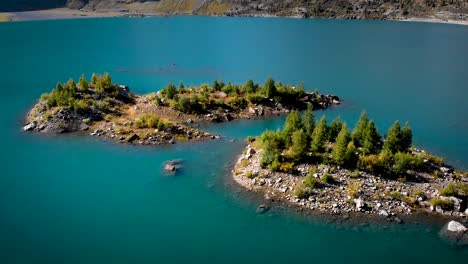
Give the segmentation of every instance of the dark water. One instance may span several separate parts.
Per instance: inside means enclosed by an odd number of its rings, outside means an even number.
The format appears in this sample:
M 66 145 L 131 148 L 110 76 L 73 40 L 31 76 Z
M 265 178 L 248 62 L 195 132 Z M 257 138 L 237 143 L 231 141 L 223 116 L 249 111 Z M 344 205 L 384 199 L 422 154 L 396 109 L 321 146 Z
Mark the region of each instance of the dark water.
M 230 263 L 291 263 L 296 262 L 359 263 L 456 263 L 468 258 L 468 250 L 450 247 L 437 237 L 437 227 L 417 225 L 354 227 L 329 224 L 297 215 L 274 211 L 261 215 L 254 213 L 258 202 L 244 197 L 228 185 L 230 165 L 243 146 L 242 138 L 282 126 L 282 118 L 253 121 L 240 121 L 207 128 L 232 140 L 177 145 L 160 148 L 141 148 L 118 145 L 86 137 L 48 137 L 22 133 L 20 129 L 22 117 L 40 94 L 50 90 L 56 82 L 94 72 L 110 71 L 116 82 L 127 84 L 138 94 L 157 90 L 170 81 L 198 84 L 218 78 L 238 83 L 250 78 L 260 82 L 270 76 L 287 83 L 304 83 L 308 89 L 337 94 L 345 100 L 342 106 L 322 112 L 331 118 L 339 115 L 350 124 L 354 124 L 362 110 L 366 110 L 383 131 L 396 119 L 411 122 L 414 132 L 416 145 L 443 157 L 459 168 L 468 168 L 468 106 L 465 101 L 468 96 L 468 27 L 461 26 L 416 23 L 238 18 L 179 17 L 145 19 L 98 19 L 24 22 L 0 24 L 0 106 L 2 150 L 0 157 L 0 263 L 7 263 Z M 176 158 L 184 159 L 184 169 L 175 177 L 169 177 L 162 172 L 162 162 Z

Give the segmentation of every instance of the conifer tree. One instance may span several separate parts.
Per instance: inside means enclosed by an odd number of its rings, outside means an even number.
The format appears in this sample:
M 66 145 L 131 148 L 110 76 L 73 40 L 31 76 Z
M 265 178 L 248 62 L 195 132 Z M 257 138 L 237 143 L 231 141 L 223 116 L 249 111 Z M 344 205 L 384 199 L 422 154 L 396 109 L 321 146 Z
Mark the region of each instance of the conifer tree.
M 92 84 L 96 84 L 97 80 L 97 76 L 94 72 L 91 77 L 91 82 Z
M 395 153 L 401 150 L 401 132 L 400 125 L 399 121 L 395 121 L 395 123 L 390 128 L 387 133 L 384 144 L 383 149 L 390 152 L 391 153 Z
M 303 129 L 299 129 L 301 130 L 294 131 L 292 135 L 292 143 L 291 147 L 292 153 L 292 157 L 297 160 L 301 159 L 302 158 L 306 155 L 308 147 L 307 140 L 307 136 Z
M 357 147 L 362 146 L 363 144 L 363 140 L 362 142 L 363 135 L 369 121 L 368 120 L 366 112 L 362 112 L 354 130 L 353 131 L 351 135 L 351 137 Z
M 88 82 L 86 80 L 84 75 L 82 75 L 79 80 L 78 87 L 80 91 L 84 91 L 83 92 L 88 90 L 89 86 Z
M 338 117 L 334 119 L 330 125 L 329 132 L 329 141 L 334 142 L 342 128 L 343 124 L 343 123 L 340 117 Z
M 273 98 L 276 94 L 276 88 L 274 80 L 271 77 L 266 80 L 266 81 L 264 89 L 265 89 L 265 96 L 268 98 Z
M 308 137 L 312 137 L 311 136 L 315 127 L 315 118 L 313 112 L 313 105 L 310 103 L 308 103 L 307 110 L 305 111 L 304 118 L 304 125 L 305 131 Z
M 408 123 L 409 122 L 406 122 L 404 127 L 401 130 L 401 147 L 400 151 L 406 152 L 409 151 L 410 148 L 412 144 L 412 132 L 411 128 Z
M 345 163 L 344 165 L 349 168 L 355 168 L 357 164 L 358 158 L 358 156 L 356 152 L 357 150 L 355 146 L 353 141 L 350 141 L 347 146 L 345 156 Z
M 292 137 L 293 132 L 299 130 L 303 128 L 302 120 L 299 112 L 297 111 L 291 111 L 286 120 L 284 127 L 284 134 L 287 147 L 291 142 L 291 135 Z
M 346 160 L 346 153 L 349 140 L 349 132 L 347 127 L 344 123 L 336 139 L 335 145 L 334 145 L 332 153 L 332 157 L 335 164 L 342 166 L 345 164 Z
M 217 80 L 216 79 L 213 83 L 213 87 L 212 85 L 214 91 L 220 91 L 222 87 L 221 86 Z
M 364 148 L 364 153 L 367 154 L 374 154 L 378 153 L 381 147 L 381 137 L 378 132 L 373 121 L 369 121 L 369 122 L 363 134 L 363 143 L 362 147 Z
M 247 93 L 254 93 L 255 91 L 254 83 L 250 78 L 242 87 L 242 92 Z
M 315 152 L 319 152 L 322 150 L 327 138 L 327 129 L 328 131 L 327 125 L 327 121 L 325 116 L 321 116 L 323 117 L 321 119 L 315 128 L 312 134 L 312 137 L 311 150 Z

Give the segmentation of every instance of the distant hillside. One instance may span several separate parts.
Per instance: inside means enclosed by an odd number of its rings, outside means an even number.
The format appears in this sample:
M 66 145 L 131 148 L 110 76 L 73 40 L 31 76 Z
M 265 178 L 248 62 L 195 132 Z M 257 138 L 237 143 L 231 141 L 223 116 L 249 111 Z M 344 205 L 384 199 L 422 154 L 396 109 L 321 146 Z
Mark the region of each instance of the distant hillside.
M 361 19 L 394 19 L 408 17 L 436 17 L 444 19 L 468 20 L 468 0 L 156 0 L 150 1 L 140 0 L 24 0 L 6 0 L 8 7 L 13 1 L 27 8 L 28 1 L 33 6 L 47 5 L 56 6 L 61 4 L 73 9 L 79 9 L 105 11 L 127 11 L 133 13 L 158 14 L 191 14 L 214 15 L 243 16 L 283 16 L 306 17 Z M 0 7 L 5 6 L 4 2 Z

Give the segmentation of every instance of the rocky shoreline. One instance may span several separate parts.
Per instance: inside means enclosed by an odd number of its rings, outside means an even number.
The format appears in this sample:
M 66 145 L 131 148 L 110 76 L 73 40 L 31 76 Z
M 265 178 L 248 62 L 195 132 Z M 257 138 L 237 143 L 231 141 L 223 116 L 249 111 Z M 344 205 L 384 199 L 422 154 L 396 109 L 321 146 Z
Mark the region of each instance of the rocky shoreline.
M 314 194 L 305 199 L 298 198 L 294 192 L 296 186 L 300 185 L 312 165 L 304 164 L 298 166 L 296 174 L 275 172 L 260 167 L 260 158 L 262 150 L 251 143 L 246 146 L 244 153 L 237 160 L 232 171 L 232 176 L 235 182 L 247 190 L 262 195 L 267 202 L 276 201 L 289 204 L 301 211 L 327 215 L 334 219 L 347 219 L 351 216 L 369 218 L 391 222 L 400 223 L 405 219 L 410 219 L 415 215 L 417 220 L 421 216 L 432 218 L 453 219 L 461 222 L 468 223 L 468 209 L 466 209 L 466 200 L 450 197 L 454 204 L 453 210 L 444 210 L 439 206 L 433 206 L 430 202 L 430 197 L 441 197 L 439 190 L 451 182 L 454 171 L 450 167 L 440 166 L 441 177 L 434 179 L 429 175 L 421 175 L 426 181 L 406 183 L 382 178 L 362 171 L 358 177 L 350 177 L 354 172 L 335 166 L 319 165 L 315 176 L 318 180 L 324 173 L 330 173 L 334 178 L 333 183 L 322 183 L 319 188 L 314 189 Z

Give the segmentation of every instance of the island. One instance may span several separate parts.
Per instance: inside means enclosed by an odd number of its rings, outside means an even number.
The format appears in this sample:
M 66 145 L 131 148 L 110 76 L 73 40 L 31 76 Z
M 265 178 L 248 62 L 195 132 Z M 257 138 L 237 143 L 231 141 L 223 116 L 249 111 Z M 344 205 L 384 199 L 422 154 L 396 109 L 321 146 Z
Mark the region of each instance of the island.
M 265 116 L 278 115 L 295 110 L 305 110 L 309 104 L 318 109 L 323 109 L 340 103 L 340 99 L 334 95 L 324 95 L 317 92 L 306 92 L 303 85 L 297 86 L 285 85 L 269 77 L 263 86 L 250 80 L 241 86 L 216 80 L 211 85 L 205 84 L 186 87 L 182 82 L 177 86 L 171 83 L 159 91 L 143 95 L 132 94 L 128 86 L 113 83 L 111 76 L 107 73 L 102 75 L 94 73 L 89 81 L 82 75 L 77 83 L 72 79 L 65 83 L 58 83 L 50 93 L 43 94 L 26 116 L 26 123 L 22 130 L 53 134 L 85 131 L 89 135 L 112 139 L 118 142 L 143 145 L 160 145 L 192 140 L 215 139 L 220 137 L 197 129 L 197 124 L 204 122 L 226 122 L 238 119 L 246 119 Z
M 407 122 L 402 128 L 398 120 L 390 127 L 384 138 L 379 134 L 374 122 L 363 112 L 354 129 L 350 130 L 339 117 L 328 124 L 325 115 L 317 123 L 310 104 L 306 111 L 302 116 L 298 111 L 292 111 L 286 119 L 283 130 L 267 131 L 257 137 L 249 137 L 247 146 L 236 162 L 232 173 L 234 180 L 247 190 L 260 194 L 268 201 L 278 201 L 290 206 L 316 213 L 334 215 L 347 218 L 351 216 L 369 216 L 395 222 L 401 222 L 403 217 L 410 217 L 416 213 L 463 218 L 467 218 L 468 173 L 456 170 L 444 163 L 443 159 L 412 146 L 412 130 Z

